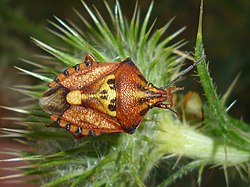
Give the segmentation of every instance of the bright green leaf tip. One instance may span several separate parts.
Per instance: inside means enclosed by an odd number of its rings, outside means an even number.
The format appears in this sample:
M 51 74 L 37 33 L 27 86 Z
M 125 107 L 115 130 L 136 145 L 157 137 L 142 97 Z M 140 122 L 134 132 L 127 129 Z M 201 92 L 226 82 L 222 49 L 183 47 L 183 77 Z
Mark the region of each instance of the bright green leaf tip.
M 209 105 L 209 111 L 207 110 L 210 114 L 205 117 L 205 124 L 209 127 L 207 128 L 214 126 L 218 131 L 221 136 L 220 138 L 216 138 L 217 142 L 219 139 L 221 146 L 215 144 L 211 147 L 216 147 L 216 150 L 213 155 L 214 156 L 220 152 L 221 152 L 221 161 L 218 160 L 213 164 L 218 165 L 222 165 L 224 168 L 225 178 L 227 186 L 229 186 L 228 175 L 226 168 L 231 165 L 235 165 L 243 163 L 248 163 L 250 156 L 250 145 L 249 147 L 250 139 L 250 131 L 249 124 L 247 127 L 244 123 L 237 120 L 232 120 L 232 118 L 228 116 L 227 111 L 224 105 L 225 104 L 225 100 L 229 93 L 227 92 L 224 97 L 220 99 L 217 93 L 213 82 L 208 70 L 205 60 L 197 66 L 198 73 L 200 80 L 202 86 Z M 201 58 L 205 53 L 203 45 L 202 32 L 203 5 L 203 0 L 201 0 L 199 20 L 198 31 L 196 40 L 195 53 L 195 59 L 197 60 Z M 245 134 L 240 134 L 239 135 L 240 131 L 245 131 Z M 213 161 L 213 159 L 208 159 L 209 162 Z M 205 149 L 205 142 L 202 147 Z M 209 117 L 213 113 L 213 117 Z M 227 89 L 230 91 L 232 88 Z M 240 157 L 244 155 L 244 158 Z M 235 83 L 231 84 L 234 85 Z

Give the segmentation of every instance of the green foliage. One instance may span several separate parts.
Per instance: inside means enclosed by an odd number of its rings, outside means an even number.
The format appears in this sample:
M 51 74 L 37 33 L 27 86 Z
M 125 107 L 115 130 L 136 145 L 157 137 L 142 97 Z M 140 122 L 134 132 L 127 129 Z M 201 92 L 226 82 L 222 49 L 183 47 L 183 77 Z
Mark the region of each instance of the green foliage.
M 51 55 L 47 57 L 43 57 L 35 62 L 24 60 L 23 61 L 37 68 L 37 71 L 31 71 L 20 68 L 16 68 L 23 72 L 39 79 L 46 83 L 36 86 L 17 86 L 15 90 L 35 99 L 34 104 L 20 108 L 4 107 L 23 114 L 24 118 L 12 119 L 20 122 L 27 127 L 27 130 L 13 129 L 9 128 L 2 129 L 7 133 L 1 137 L 27 138 L 28 143 L 38 148 L 36 153 L 26 152 L 14 153 L 18 156 L 14 159 L 1 160 L 2 162 L 24 160 L 30 161 L 31 165 L 25 167 L 17 168 L 23 171 L 23 175 L 2 177 L 0 179 L 20 177 L 24 175 L 40 175 L 42 186 L 153 186 L 157 185 L 162 186 L 168 185 L 189 172 L 199 169 L 199 175 L 198 182 L 201 183 L 201 174 L 205 165 L 223 166 L 227 182 L 227 167 L 234 166 L 240 171 L 242 179 L 248 180 L 247 174 L 250 155 L 249 146 L 250 129 L 248 125 L 229 116 L 224 105 L 228 92 L 221 99 L 217 94 L 204 59 L 198 66 L 198 73 L 208 104 L 204 104 L 205 119 L 203 128 L 192 126 L 185 121 L 174 116 L 168 111 L 154 109 L 150 111 L 138 130 L 133 135 L 123 134 L 110 134 L 97 137 L 87 137 L 80 140 L 75 140 L 63 129 L 54 124 L 49 128 L 44 127 L 51 123 L 49 115 L 42 111 L 38 105 L 38 99 L 47 88 L 48 83 L 52 81 L 55 76 L 64 69 L 79 63 L 88 53 L 92 53 L 98 61 L 120 61 L 130 56 L 149 80 L 159 86 L 165 85 L 173 79 L 178 74 L 186 55 L 176 56 L 175 52 L 185 43 L 181 42 L 170 43 L 184 28 L 165 38 L 163 36 L 173 20 L 170 20 L 167 24 L 153 32 L 155 20 L 151 25 L 149 21 L 153 5 L 151 4 L 142 22 L 138 6 L 136 3 L 133 15 L 130 21 L 123 17 L 122 10 L 117 0 L 114 9 L 105 1 L 104 2 L 111 20 L 104 20 L 102 13 L 95 8 L 91 10 L 86 3 L 82 2 L 92 21 L 88 22 L 79 12 L 74 10 L 84 24 L 83 31 L 73 24 L 69 24 L 56 17 L 56 22 L 50 22 L 57 30 L 49 30 L 64 41 L 67 47 L 55 46 L 53 43 L 49 45 L 32 38 L 36 45 Z M 161 164 L 166 155 L 180 158 L 185 157 L 193 160 L 175 172 L 163 173 L 166 178 L 162 181 L 155 181 L 152 172 L 157 172 L 155 164 Z M 196 61 L 205 55 L 202 40 L 202 6 L 195 50 Z

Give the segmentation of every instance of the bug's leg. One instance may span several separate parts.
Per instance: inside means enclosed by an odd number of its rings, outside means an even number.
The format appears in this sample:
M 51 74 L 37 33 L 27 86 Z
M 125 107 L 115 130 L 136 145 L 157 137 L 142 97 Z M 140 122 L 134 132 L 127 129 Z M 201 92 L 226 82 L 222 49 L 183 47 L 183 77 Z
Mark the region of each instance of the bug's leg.
M 157 104 L 153 107 L 156 107 L 170 110 L 172 112 L 178 116 L 178 113 L 174 110 L 171 108 L 173 104 L 166 104 L 161 103 Z
M 87 67 L 95 65 L 98 63 L 92 54 L 88 54 L 85 58 L 84 63 L 86 66 Z
M 169 103 L 165 104 L 166 103 L 157 103 L 154 107 L 162 108 L 167 109 L 171 111 L 177 115 L 178 115 L 177 112 L 172 109 L 173 105 L 173 96 L 172 92 L 175 91 L 182 90 L 185 88 L 183 87 L 168 87 L 166 91 L 167 91 L 167 95 Z
M 168 108 L 168 109 L 173 107 L 173 99 L 172 101 L 173 96 L 172 92 L 175 91 L 182 90 L 185 88 L 183 87 L 168 87 L 167 90 L 167 94 L 169 102 L 169 104 L 166 104 L 166 108 Z

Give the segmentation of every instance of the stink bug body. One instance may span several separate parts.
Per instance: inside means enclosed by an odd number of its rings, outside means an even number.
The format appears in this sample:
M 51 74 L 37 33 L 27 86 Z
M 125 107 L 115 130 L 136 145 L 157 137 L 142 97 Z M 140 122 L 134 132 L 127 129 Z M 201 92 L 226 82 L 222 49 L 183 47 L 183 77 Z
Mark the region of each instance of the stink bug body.
M 148 83 L 135 64 L 128 58 L 121 62 L 109 62 L 101 63 L 97 62 L 93 56 L 89 53 L 86 57 L 84 62 L 76 65 L 67 69 L 56 77 L 49 85 L 50 89 L 45 92 L 39 101 L 41 108 L 50 114 L 52 119 L 62 127 L 68 130 L 74 137 L 78 138 L 89 135 L 99 135 L 103 133 L 117 133 L 124 132 L 132 134 L 136 129 L 149 109 L 156 107 L 169 109 L 173 106 L 172 97 L 172 91 L 184 89 L 181 87 L 174 87 L 168 86 L 173 82 L 192 69 L 198 62 L 196 62 L 181 74 L 169 84 L 166 89 L 155 87 L 152 83 Z

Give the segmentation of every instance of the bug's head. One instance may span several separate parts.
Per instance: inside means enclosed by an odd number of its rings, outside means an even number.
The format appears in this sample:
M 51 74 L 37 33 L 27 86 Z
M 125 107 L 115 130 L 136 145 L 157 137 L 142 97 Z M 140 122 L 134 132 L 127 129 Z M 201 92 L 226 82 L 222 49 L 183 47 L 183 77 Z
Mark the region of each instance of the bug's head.
M 189 72 L 199 63 L 204 60 L 205 56 L 205 55 L 197 61 L 194 61 L 194 63 L 184 70 L 176 77 L 171 81 L 163 88 L 158 88 L 156 87 L 152 84 L 151 83 L 147 84 L 147 88 L 149 91 L 149 93 L 147 97 L 149 99 L 148 101 L 148 105 L 150 108 L 154 107 L 165 108 L 170 110 L 176 114 L 178 114 L 173 110 L 171 108 L 173 105 L 172 97 L 172 93 L 173 91 L 182 90 L 184 89 L 184 87 L 180 87 L 170 86 L 182 77 Z M 167 103 L 163 102 L 166 101 L 167 101 Z
M 159 88 L 158 88 L 151 83 L 149 83 L 146 88 L 146 96 L 145 98 L 149 107 L 151 108 L 156 107 L 169 109 L 172 111 L 170 108 L 173 106 L 172 96 L 172 92 L 178 90 L 182 90 L 185 88 L 183 87 L 168 87 L 167 89 Z

